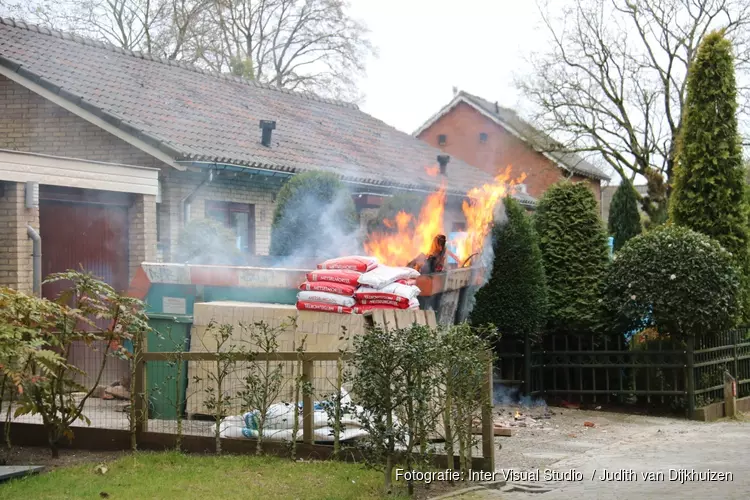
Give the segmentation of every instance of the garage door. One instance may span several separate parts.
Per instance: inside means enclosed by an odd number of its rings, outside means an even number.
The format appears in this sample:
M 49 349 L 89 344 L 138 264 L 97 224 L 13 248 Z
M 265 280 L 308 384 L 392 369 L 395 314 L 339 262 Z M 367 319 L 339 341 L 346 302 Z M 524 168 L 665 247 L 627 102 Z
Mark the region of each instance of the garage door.
M 101 278 L 119 291 L 126 290 L 128 285 L 128 232 L 127 207 L 123 206 L 42 199 L 40 206 L 40 231 L 42 238 L 42 272 L 44 277 L 52 273 L 81 268 Z M 53 298 L 62 289 L 60 284 L 44 284 L 43 295 L 48 298 Z
M 42 240 L 42 276 L 71 269 L 83 269 L 101 278 L 119 291 L 127 290 L 128 283 L 128 211 L 129 197 L 118 193 L 43 186 L 40 192 L 40 232 Z M 103 343 L 99 343 L 92 348 L 82 344 L 73 344 L 68 361 L 83 370 L 86 375 L 78 377 L 78 381 L 86 386 L 93 384 L 102 361 Z M 116 358 L 110 358 L 99 382 L 107 386 L 129 372 L 127 363 Z M 53 298 L 66 288 L 65 281 L 43 285 L 42 292 L 44 297 Z M 109 327 L 106 321 L 100 321 L 99 328 Z

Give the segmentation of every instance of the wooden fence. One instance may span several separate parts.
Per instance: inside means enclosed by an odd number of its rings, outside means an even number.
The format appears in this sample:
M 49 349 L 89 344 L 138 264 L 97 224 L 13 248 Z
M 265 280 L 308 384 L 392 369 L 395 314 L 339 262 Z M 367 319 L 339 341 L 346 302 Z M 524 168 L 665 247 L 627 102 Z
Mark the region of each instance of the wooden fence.
M 302 392 L 302 422 L 301 435 L 303 444 L 311 445 L 315 444 L 314 429 L 314 397 L 341 393 L 342 379 L 335 374 L 340 364 L 344 364 L 352 358 L 349 353 L 325 352 L 233 353 L 220 354 L 208 352 L 146 352 L 139 355 L 135 368 L 135 403 L 136 439 L 158 433 L 160 428 L 168 428 L 168 433 L 174 433 L 174 426 L 161 427 L 162 421 L 150 414 L 154 405 L 153 394 L 157 385 L 148 380 L 149 366 L 167 368 L 173 373 L 191 373 L 190 363 L 212 363 L 220 359 L 236 363 L 241 371 L 240 365 L 250 363 L 279 362 L 287 364 L 301 365 L 301 385 L 313 388 Z M 483 470 L 494 471 L 494 424 L 491 403 L 492 399 L 493 377 L 492 364 L 488 361 L 485 379 L 480 396 L 483 402 L 481 417 L 481 457 L 471 458 L 474 466 Z M 183 388 L 173 375 L 169 380 L 168 385 L 176 384 L 178 393 L 185 391 L 183 395 L 174 396 L 169 404 L 177 403 L 176 413 L 190 415 L 184 408 L 191 395 L 196 393 L 195 389 Z M 206 379 L 199 380 L 186 380 L 187 384 L 197 384 L 200 392 L 206 388 Z M 437 456 L 436 463 L 446 463 L 446 467 L 454 467 L 448 457 Z M 294 373 L 284 370 L 285 383 L 293 384 Z M 156 390 L 162 397 L 166 391 Z M 287 396 L 293 395 L 294 391 L 286 391 Z M 287 402 L 293 399 L 285 398 Z M 177 370 L 179 364 L 182 368 Z M 162 379 L 168 378 L 160 375 Z
M 696 340 L 659 339 L 642 342 L 626 342 L 622 336 L 612 336 L 585 334 L 569 335 L 549 335 L 539 344 L 533 345 L 529 339 L 510 338 L 505 340 L 498 355 L 497 371 L 500 383 L 517 388 L 523 393 L 548 399 L 560 399 L 571 402 L 612 403 L 657 407 L 675 411 L 684 411 L 687 416 L 692 417 L 696 409 L 724 399 L 723 374 L 728 371 L 737 381 L 737 397 L 750 396 L 750 339 L 748 326 L 715 335 Z

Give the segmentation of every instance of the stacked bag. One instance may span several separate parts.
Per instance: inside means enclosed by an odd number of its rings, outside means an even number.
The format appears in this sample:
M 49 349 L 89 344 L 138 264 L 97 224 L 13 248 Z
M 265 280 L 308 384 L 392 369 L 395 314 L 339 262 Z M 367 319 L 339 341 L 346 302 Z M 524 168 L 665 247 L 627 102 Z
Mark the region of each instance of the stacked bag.
M 359 314 L 376 309 L 419 309 L 417 297 L 420 292 L 415 280 L 420 274 L 412 268 L 392 267 L 379 265 L 376 258 L 361 256 L 350 256 L 331 259 L 317 265 L 317 270 L 307 273 L 307 281 L 301 284 L 297 299 L 297 309 L 345 314 Z

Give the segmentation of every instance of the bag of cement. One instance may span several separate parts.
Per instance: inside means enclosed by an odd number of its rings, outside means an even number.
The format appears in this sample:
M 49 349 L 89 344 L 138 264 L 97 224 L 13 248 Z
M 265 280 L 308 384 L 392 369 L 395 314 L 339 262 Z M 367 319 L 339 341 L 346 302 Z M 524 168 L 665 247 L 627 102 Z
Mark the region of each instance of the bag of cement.
M 380 289 L 398 280 L 407 279 L 414 279 L 420 276 L 420 273 L 414 269 L 406 267 L 393 267 L 380 265 L 376 268 L 361 275 L 358 280 L 359 284 L 368 286 L 376 289 Z
M 393 301 L 397 303 L 408 303 L 410 299 L 417 297 L 421 292 L 420 287 L 406 285 L 395 282 L 378 289 L 365 286 L 360 287 L 355 293 L 355 297 L 358 301 L 365 300 L 385 299 Z
M 330 259 L 322 263 L 317 265 L 317 269 L 332 269 L 351 270 L 361 272 L 370 271 L 378 266 L 378 261 L 375 257 L 357 256 L 349 256 L 345 257 L 342 257 Z
M 355 305 L 355 298 L 326 292 L 310 291 L 300 291 L 297 296 L 297 300 L 304 302 L 314 302 L 327 303 L 347 307 L 351 307 Z

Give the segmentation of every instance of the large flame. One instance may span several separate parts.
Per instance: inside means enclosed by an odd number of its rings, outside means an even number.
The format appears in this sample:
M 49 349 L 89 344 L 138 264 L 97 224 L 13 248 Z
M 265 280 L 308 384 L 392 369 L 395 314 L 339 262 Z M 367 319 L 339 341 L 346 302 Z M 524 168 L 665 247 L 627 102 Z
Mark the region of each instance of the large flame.
M 466 236 L 456 242 L 457 254 L 464 261 L 474 254 L 481 252 L 492 223 L 497 205 L 507 194 L 508 190 L 525 179 L 525 173 L 517 180 L 510 180 L 511 169 L 509 165 L 505 170 L 496 176 L 493 183 L 472 189 L 467 193 L 468 199 L 463 202 L 462 210 L 466 219 Z
M 371 233 L 365 245 L 366 254 L 377 257 L 381 263 L 394 266 L 403 266 L 421 254 L 428 254 L 435 236 L 439 234 L 447 234 L 444 225 L 444 216 L 446 196 L 446 188 L 444 184 L 438 191 L 429 195 L 426 199 L 417 218 L 404 212 L 399 212 L 393 220 L 382 221 L 389 231 Z M 505 196 L 513 185 L 522 181 L 525 176 L 518 180 L 510 180 L 511 169 L 509 166 L 505 171 L 496 176 L 493 183 L 471 189 L 467 194 L 468 201 L 464 201 L 462 209 L 466 220 L 465 236 L 454 243 L 461 263 L 474 254 L 481 252 L 492 223 L 496 206 Z M 429 175 L 432 169 L 426 168 Z
M 421 253 L 428 254 L 435 235 L 444 234 L 443 219 L 446 194 L 445 185 L 427 197 L 416 221 L 413 216 L 403 211 L 398 213 L 394 220 L 383 220 L 384 225 L 394 232 L 375 232 L 370 234 L 364 246 L 367 254 L 378 258 L 379 262 L 389 265 L 398 266 L 404 266 Z

